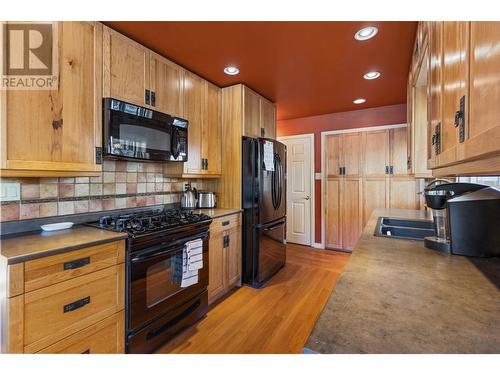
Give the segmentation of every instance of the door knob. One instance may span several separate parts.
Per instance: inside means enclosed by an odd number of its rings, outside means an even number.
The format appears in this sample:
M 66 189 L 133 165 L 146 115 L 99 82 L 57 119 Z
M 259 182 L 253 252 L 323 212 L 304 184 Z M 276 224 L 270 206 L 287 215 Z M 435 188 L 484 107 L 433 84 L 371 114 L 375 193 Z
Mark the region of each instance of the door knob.
M 310 198 L 310 196 L 306 196 L 305 199 L 305 200 L 309 200 Z

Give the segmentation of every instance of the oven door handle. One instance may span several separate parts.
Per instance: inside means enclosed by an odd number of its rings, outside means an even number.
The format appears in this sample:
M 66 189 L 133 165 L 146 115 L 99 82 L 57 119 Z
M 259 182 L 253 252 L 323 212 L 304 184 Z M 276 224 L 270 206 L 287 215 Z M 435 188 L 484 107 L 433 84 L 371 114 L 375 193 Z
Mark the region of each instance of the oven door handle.
M 163 244 L 148 248 L 145 250 L 139 253 L 131 259 L 132 263 L 142 261 L 164 255 L 166 254 L 183 248 L 185 243 L 191 240 L 197 239 L 199 238 L 203 240 L 208 237 L 208 234 L 201 235 L 197 235 L 180 239 L 169 244 L 167 249 L 163 251 L 159 252 L 156 251 L 166 247 Z

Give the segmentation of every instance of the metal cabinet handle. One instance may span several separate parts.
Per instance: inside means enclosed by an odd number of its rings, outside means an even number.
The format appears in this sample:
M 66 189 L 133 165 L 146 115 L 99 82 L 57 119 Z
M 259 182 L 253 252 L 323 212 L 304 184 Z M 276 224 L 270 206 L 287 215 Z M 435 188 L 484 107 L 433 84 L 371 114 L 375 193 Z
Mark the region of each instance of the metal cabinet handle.
M 90 349 L 87 349 L 82 352 L 80 353 L 83 354 L 90 354 Z
M 306 196 L 305 199 L 305 200 L 309 200 L 310 198 L 310 196 Z
M 145 103 L 149 105 L 150 103 L 150 97 L 151 93 L 150 90 L 146 89 L 145 92 Z
M 78 309 L 90 303 L 90 296 L 88 296 L 81 299 L 66 305 L 64 305 L 63 309 L 63 313 L 65 313 L 73 311 Z
M 82 267 L 89 264 L 90 262 L 90 257 L 87 257 L 83 258 L 67 262 L 66 261 L 63 265 L 63 269 L 66 270 L 74 269 Z
M 226 226 L 230 224 L 230 223 L 229 219 L 228 221 L 225 221 L 221 223 L 223 225 L 221 226 Z

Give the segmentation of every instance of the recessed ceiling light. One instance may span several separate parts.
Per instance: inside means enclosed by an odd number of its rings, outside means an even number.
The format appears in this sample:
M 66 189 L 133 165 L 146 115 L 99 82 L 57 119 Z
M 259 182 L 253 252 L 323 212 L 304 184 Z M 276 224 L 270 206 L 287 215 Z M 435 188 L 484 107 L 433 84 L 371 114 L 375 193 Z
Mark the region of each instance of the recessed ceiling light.
M 363 98 L 358 98 L 354 100 L 353 103 L 356 104 L 361 104 L 365 102 L 367 100 Z
M 224 73 L 228 74 L 229 75 L 237 75 L 239 73 L 239 69 L 237 67 L 233 66 L 228 66 L 224 68 Z
M 371 71 L 364 74 L 363 78 L 367 80 L 372 80 L 377 78 L 380 77 L 381 73 L 377 71 Z
M 374 26 L 369 26 L 359 30 L 354 36 L 356 40 L 361 40 L 359 41 L 367 40 L 375 36 L 378 32 L 378 28 Z

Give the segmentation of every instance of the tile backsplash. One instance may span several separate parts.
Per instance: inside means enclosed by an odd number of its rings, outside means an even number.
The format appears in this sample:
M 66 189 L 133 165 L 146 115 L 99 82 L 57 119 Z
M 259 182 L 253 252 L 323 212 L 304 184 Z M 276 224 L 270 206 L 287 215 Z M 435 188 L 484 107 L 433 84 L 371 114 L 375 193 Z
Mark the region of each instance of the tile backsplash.
M 159 163 L 147 163 L 104 160 L 103 171 L 99 177 L 41 178 L 2 178 L 0 183 L 13 182 L 19 182 L 21 190 L 20 200 L 1 202 L 1 210 L 0 221 L 20 220 L 107 210 L 173 203 L 179 202 L 187 180 L 163 177 L 163 165 Z M 217 191 L 217 180 L 211 180 L 191 179 L 192 186 L 200 190 Z

